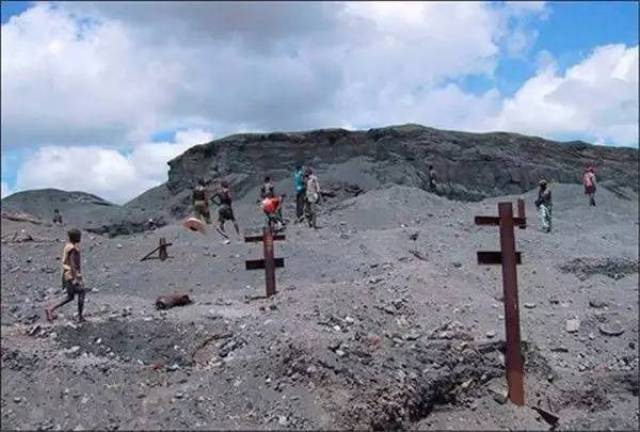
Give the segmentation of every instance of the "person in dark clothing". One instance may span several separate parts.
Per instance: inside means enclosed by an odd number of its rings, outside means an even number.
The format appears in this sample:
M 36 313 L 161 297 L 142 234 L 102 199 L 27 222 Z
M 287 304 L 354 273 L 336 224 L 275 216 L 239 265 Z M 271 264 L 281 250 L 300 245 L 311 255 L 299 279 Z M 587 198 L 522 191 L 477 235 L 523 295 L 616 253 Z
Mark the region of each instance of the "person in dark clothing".
M 61 214 L 59 210 L 60 209 L 54 209 L 53 224 L 63 225 L 63 222 Z
M 220 189 L 212 196 L 211 201 L 215 204 L 219 206 L 218 213 L 218 218 L 219 226 L 217 230 L 222 236 L 228 239 L 228 236 L 225 231 L 224 227 L 225 221 L 232 221 L 237 235 L 240 236 L 239 227 L 234 215 L 232 204 L 232 194 L 231 194 L 228 182 L 222 180 Z
M 268 176 L 264 178 L 264 183 L 262 186 L 260 190 L 260 201 L 264 200 L 266 198 L 274 198 L 275 196 L 274 186 L 269 176 Z
M 432 165 L 429 165 L 428 177 L 429 185 L 429 189 L 430 191 L 435 193 L 437 190 L 437 175 Z
M 547 233 L 551 232 L 552 228 L 552 194 L 547 181 L 543 179 L 539 183 L 539 188 L 538 199 L 534 202 L 539 211 L 542 225 L 542 230 Z
M 50 322 L 57 318 L 55 310 L 70 302 L 78 295 L 78 321 L 81 322 L 85 321 L 83 314 L 85 292 L 81 269 L 80 243 L 81 239 L 81 233 L 78 229 L 72 228 L 68 233 L 69 242 L 64 247 L 62 261 L 62 285 L 67 294 L 66 299 L 56 305 L 45 310 L 47 319 Z
M 299 164 L 294 172 L 294 182 L 296 194 L 296 216 L 297 222 L 301 222 L 304 216 L 304 210 L 306 193 L 306 189 L 305 174 L 302 167 Z
M 192 201 L 195 217 L 208 224 L 212 223 L 211 222 L 210 213 L 208 203 L 206 196 L 206 184 L 205 180 L 201 178 L 192 193 Z

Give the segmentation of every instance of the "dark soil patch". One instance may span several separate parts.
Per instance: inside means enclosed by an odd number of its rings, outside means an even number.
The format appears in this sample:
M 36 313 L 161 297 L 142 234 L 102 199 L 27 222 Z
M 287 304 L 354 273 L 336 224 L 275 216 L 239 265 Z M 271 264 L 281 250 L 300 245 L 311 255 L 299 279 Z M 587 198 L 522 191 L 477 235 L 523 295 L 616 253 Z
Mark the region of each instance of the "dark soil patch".
M 110 321 L 99 323 L 88 322 L 76 329 L 69 327 L 62 328 L 58 337 L 59 343 L 66 348 L 80 347 L 75 351 L 79 356 L 83 351 L 99 356 L 107 356 L 119 358 L 126 362 L 139 360 L 147 365 L 151 364 L 171 366 L 187 367 L 195 365 L 194 357 L 199 349 L 206 345 L 208 340 L 212 340 L 216 334 L 226 333 L 223 322 L 210 324 L 208 328 L 196 329 L 194 324 L 184 324 L 173 322 L 155 320 L 126 322 L 120 321 Z
M 626 258 L 576 258 L 558 267 L 562 272 L 575 274 L 579 279 L 583 280 L 593 275 L 599 274 L 604 275 L 617 280 L 631 274 L 638 273 L 638 262 L 632 259 Z

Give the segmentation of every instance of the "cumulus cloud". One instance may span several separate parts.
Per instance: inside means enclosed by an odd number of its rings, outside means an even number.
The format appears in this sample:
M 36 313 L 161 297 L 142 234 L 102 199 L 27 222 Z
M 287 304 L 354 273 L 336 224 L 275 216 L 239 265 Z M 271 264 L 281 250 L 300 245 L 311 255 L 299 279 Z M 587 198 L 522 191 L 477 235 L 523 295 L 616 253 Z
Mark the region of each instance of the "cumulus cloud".
M 92 193 L 117 203 L 122 203 L 165 181 L 168 168 L 167 161 L 186 151 L 191 146 L 211 141 L 214 137 L 211 133 L 201 130 L 186 130 L 177 133 L 173 142 L 143 143 L 134 146 L 131 152 L 124 154 L 117 150 L 96 146 L 44 146 L 28 157 L 18 170 L 17 177 L 17 186 L 19 190 L 46 188 L 56 188 L 64 190 L 80 190 Z
M 241 128 L 259 130 L 316 128 L 348 123 L 364 128 L 389 123 L 388 101 L 411 98 L 418 92 L 440 91 L 448 80 L 470 74 L 493 74 L 502 44 L 514 45 L 517 52 L 527 42 L 522 29 L 514 42 L 508 39 L 508 21 L 512 8 L 482 3 L 392 2 L 268 2 L 74 2 L 59 4 L 40 3 L 2 26 L 2 146 L 30 145 L 34 143 L 119 146 L 139 142 L 158 129 L 203 127 L 224 134 Z M 371 112 L 365 125 L 352 117 L 363 111 Z M 428 116 L 422 116 L 423 123 L 434 124 Z
M 10 195 L 13 193 L 11 189 L 6 182 L 2 181 L 1 184 L 1 192 L 0 197 L 3 198 L 6 196 Z
M 504 130 L 513 130 L 542 135 L 578 135 L 599 143 L 638 146 L 638 46 L 628 47 L 621 45 L 608 45 L 596 48 L 586 59 L 570 68 L 565 73 L 560 73 L 548 53 L 543 55 L 538 73 L 524 84 L 513 97 L 505 100 L 499 116 L 492 122 L 494 127 Z

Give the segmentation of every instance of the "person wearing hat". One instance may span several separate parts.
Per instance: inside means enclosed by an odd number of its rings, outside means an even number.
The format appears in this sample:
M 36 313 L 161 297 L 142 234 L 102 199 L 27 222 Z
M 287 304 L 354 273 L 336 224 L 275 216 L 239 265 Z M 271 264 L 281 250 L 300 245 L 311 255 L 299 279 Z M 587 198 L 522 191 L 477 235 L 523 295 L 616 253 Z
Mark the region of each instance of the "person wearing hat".
M 538 199 L 534 202 L 539 211 L 542 224 L 542 230 L 545 232 L 551 232 L 552 224 L 552 198 L 551 191 L 546 180 L 543 179 L 539 181 L 539 186 Z
M 590 206 L 596 206 L 595 200 L 596 184 L 595 169 L 591 164 L 586 170 L 583 176 L 583 184 L 585 189 L 585 193 L 589 198 L 589 202 Z

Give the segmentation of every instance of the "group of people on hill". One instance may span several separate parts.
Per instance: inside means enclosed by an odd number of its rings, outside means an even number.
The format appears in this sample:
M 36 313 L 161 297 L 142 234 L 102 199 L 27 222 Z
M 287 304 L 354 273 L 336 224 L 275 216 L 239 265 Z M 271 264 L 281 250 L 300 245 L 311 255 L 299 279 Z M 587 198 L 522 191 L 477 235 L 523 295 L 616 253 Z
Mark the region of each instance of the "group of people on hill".
M 225 230 L 225 222 L 232 221 L 236 232 L 239 237 L 239 227 L 234 214 L 232 206 L 233 199 L 228 182 L 221 181 L 220 186 L 210 197 L 207 189 L 208 183 L 205 179 L 200 178 L 192 192 L 192 203 L 194 217 L 207 224 L 211 224 L 211 218 L 209 206 L 209 201 L 218 206 L 218 223 L 217 230 L 228 242 L 229 238 Z M 297 166 L 293 174 L 296 199 L 296 223 L 301 223 L 305 218 L 310 227 L 317 228 L 317 204 L 321 203 L 322 197 L 318 178 L 310 167 Z M 267 219 L 267 226 L 279 231 L 287 225 L 282 215 L 282 203 L 287 194 L 277 194 L 274 185 L 270 176 L 266 176 L 260 190 L 256 204 L 259 204 Z
M 543 179 L 539 181 L 539 186 L 538 197 L 535 204 L 539 212 L 542 225 L 542 230 L 547 233 L 551 232 L 552 226 L 552 194 L 547 180 Z M 589 199 L 589 205 L 595 207 L 596 205 L 595 199 L 596 185 L 595 167 L 591 165 L 588 166 L 583 174 L 582 181 L 585 192 Z

